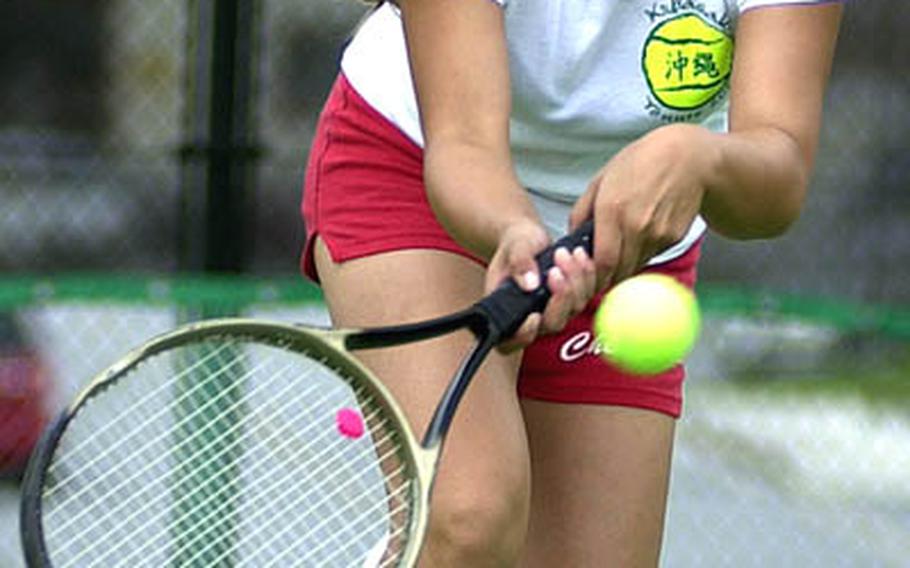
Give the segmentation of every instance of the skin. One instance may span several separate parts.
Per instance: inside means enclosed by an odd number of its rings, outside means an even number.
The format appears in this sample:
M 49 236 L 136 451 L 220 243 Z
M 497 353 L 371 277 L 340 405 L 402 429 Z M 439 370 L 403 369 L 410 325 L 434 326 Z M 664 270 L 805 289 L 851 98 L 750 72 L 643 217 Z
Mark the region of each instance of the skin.
M 383 325 L 437 316 L 464 307 L 509 277 L 531 290 L 545 280 L 554 294 L 544 313 L 531 316 L 510 344 L 490 358 L 466 396 L 449 437 L 435 488 L 429 539 L 421 566 L 624 566 L 656 566 L 659 559 L 675 422 L 671 417 L 646 410 L 517 400 L 515 388 L 519 350 L 539 334 L 557 331 L 590 300 L 595 290 L 633 275 L 655 252 L 680 239 L 697 214 L 702 214 L 713 231 L 737 239 L 769 238 L 781 234 L 798 218 L 806 193 L 820 126 L 822 102 L 841 12 L 839 4 L 758 9 L 743 14 L 738 23 L 731 90 L 730 133 L 716 134 L 694 125 L 678 124 L 653 130 L 607 161 L 571 212 L 572 227 L 593 216 L 596 236 L 593 259 L 579 251 L 560 251 L 549 274 L 538 275 L 532 258 L 549 240 L 514 171 L 509 146 L 510 83 L 502 10 L 488 0 L 400 0 L 426 143 L 424 173 L 428 196 L 438 218 L 459 243 L 490 262 L 486 271 L 462 257 L 436 251 L 408 250 L 334 264 L 323 242 L 317 240 L 316 261 L 334 323 L 340 326 Z M 422 431 L 468 340 L 458 335 L 418 345 L 365 353 L 362 359 L 389 385 L 418 431 Z

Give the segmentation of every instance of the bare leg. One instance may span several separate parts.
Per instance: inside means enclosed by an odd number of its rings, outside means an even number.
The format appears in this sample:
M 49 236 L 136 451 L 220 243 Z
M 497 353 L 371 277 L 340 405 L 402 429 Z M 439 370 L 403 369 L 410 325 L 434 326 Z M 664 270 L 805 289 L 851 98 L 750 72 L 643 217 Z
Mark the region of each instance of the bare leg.
M 522 565 L 529 568 L 563 566 L 576 568 L 655 567 L 659 563 L 675 422 L 670 416 L 638 409 L 588 405 L 570 405 L 524 400 L 522 404 L 528 429 L 533 479 L 529 535 Z
M 518 358 L 495 353 L 490 356 L 463 400 L 445 447 L 434 490 L 429 535 L 421 565 L 436 568 L 457 567 L 515 566 L 525 540 L 529 502 L 529 461 L 523 420 L 515 389 Z M 461 256 L 437 251 L 415 250 L 390 253 L 334 264 L 321 240 L 316 247 L 316 262 L 334 324 L 341 326 L 371 326 L 415 321 L 448 313 L 472 304 L 483 292 L 484 269 Z M 359 353 L 358 357 L 382 379 L 402 405 L 417 433 L 422 432 L 441 394 L 471 342 L 469 333 L 401 347 Z

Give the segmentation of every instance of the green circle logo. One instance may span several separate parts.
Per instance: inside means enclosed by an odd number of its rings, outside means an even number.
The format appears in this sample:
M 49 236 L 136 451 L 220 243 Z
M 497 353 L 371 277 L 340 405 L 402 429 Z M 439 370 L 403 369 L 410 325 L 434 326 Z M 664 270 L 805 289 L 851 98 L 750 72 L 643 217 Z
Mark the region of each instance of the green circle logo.
M 697 15 L 685 14 L 663 22 L 654 29 L 646 41 L 642 57 L 643 70 L 651 92 L 660 103 L 669 108 L 679 110 L 691 110 L 699 108 L 710 102 L 726 85 L 732 70 L 733 52 L 733 39 L 725 32 L 711 25 Z

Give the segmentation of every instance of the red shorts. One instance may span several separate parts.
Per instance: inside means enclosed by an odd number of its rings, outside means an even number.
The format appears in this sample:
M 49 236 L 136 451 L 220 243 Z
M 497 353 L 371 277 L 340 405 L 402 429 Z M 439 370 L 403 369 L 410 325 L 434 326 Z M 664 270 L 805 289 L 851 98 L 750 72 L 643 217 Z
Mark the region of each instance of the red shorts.
M 422 174 L 422 149 L 361 98 L 342 74 L 336 82 L 321 115 L 311 150 L 305 181 L 302 209 L 307 235 L 300 266 L 307 276 L 318 281 L 313 258 L 313 243 L 318 233 L 336 262 L 404 249 L 437 249 L 481 261 L 456 243 L 437 222 L 426 197 Z M 560 334 L 543 337 L 526 349 L 518 383 L 519 394 L 523 397 L 563 403 L 600 404 L 645 408 L 678 417 L 681 411 L 684 370 L 681 365 L 659 375 L 647 377 L 631 376 L 611 366 L 595 353 L 591 330 L 594 312 L 601 298 L 596 298 Z M 681 257 L 647 270 L 669 274 L 690 287 L 694 285 L 700 246 L 696 245 Z

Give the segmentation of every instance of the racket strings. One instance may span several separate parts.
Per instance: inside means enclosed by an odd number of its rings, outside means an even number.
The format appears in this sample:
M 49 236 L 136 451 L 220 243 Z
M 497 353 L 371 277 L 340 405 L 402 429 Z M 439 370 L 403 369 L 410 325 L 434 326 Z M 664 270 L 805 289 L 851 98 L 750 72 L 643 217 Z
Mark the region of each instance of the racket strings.
M 142 492 L 134 493 L 107 512 L 109 516 L 113 517 L 149 493 L 158 486 L 169 481 L 166 477 L 160 476 L 146 486 Z M 155 464 L 162 462 L 168 456 L 164 455 L 156 458 L 131 474 L 127 480 L 138 478 L 144 474 L 148 474 Z M 104 521 L 103 517 L 83 529 L 81 533 L 75 534 L 70 542 L 75 544 L 98 528 L 98 524 Z M 160 492 L 150 500 L 141 501 L 146 507 L 169 498 L 168 492 Z M 214 454 L 196 465 L 197 469 L 202 470 L 218 460 L 219 454 Z M 143 508 L 137 508 L 130 514 L 119 521 L 124 524 L 129 524 L 132 520 L 143 512 Z M 147 453 L 143 450 L 139 450 L 121 460 L 125 463 L 140 459 L 140 454 Z M 207 496 L 214 498 L 232 490 L 231 485 L 223 485 L 215 493 Z M 175 452 L 192 441 L 193 437 L 198 436 L 205 431 L 201 430 L 174 447 Z M 205 485 L 201 485 L 183 497 L 192 498 L 197 494 L 206 490 Z M 107 489 L 108 493 L 116 493 L 125 489 L 125 481 L 118 485 Z M 186 457 L 191 460 L 206 453 L 206 447 L 196 449 L 195 453 Z M 142 547 L 132 552 L 130 556 L 122 559 L 122 563 L 127 564 L 132 557 L 144 551 Z M 175 520 L 175 525 L 191 517 L 191 511 L 187 511 Z M 240 445 L 243 440 L 237 439 L 232 442 L 230 446 L 223 448 L 229 451 Z M 157 520 L 169 513 L 165 510 L 149 518 L 149 521 Z M 279 393 L 284 394 L 294 386 L 292 382 L 288 382 Z M 171 488 L 175 491 L 181 489 L 181 484 L 190 482 L 183 480 Z M 244 424 L 239 422 L 230 427 L 233 430 L 241 429 Z M 134 532 L 124 535 L 124 539 L 136 536 L 137 528 Z M 263 388 L 275 381 L 261 384 L 259 388 Z M 69 562 L 74 563 L 79 560 L 78 555 Z M 61 526 L 55 533 L 64 530 L 67 526 Z M 236 408 L 241 403 L 233 403 Z M 147 541 L 145 546 L 149 545 L 152 541 Z M 309 390 L 315 390 L 314 386 Z M 281 377 L 276 374 L 275 378 Z M 256 411 L 261 413 L 260 408 Z
M 57 505 L 57 509 L 47 512 L 47 519 L 52 521 L 54 516 L 63 512 L 71 502 L 82 497 L 84 493 L 101 486 L 107 479 L 115 478 L 119 470 L 111 467 L 95 479 L 93 484 L 84 486 L 82 490 L 74 493 Z M 166 431 L 140 444 L 132 453 L 116 458 L 121 463 L 129 465 L 152 453 L 153 446 L 172 437 L 173 433 Z M 170 457 L 170 452 L 164 451 L 122 480 L 117 485 L 107 488 L 107 492 L 115 493 L 123 489 L 131 482 L 148 473 Z M 229 391 L 225 390 L 199 407 L 194 413 L 175 423 L 175 428 L 187 425 L 193 418 L 203 414 L 204 410 L 228 395 Z M 168 413 L 164 410 L 132 427 L 130 434 L 119 439 L 131 441 L 141 437 L 143 430 L 151 425 L 156 417 L 160 418 Z M 94 458 L 80 467 L 81 472 L 87 470 L 113 453 L 122 443 L 111 445 L 103 445 L 104 449 Z M 45 492 L 45 499 L 53 497 L 57 490 L 66 486 L 78 476 L 78 469 L 72 475 L 57 482 Z M 81 520 L 90 510 L 84 509 L 80 514 L 69 516 L 62 525 L 55 527 L 55 531 L 63 531 Z M 204 435 L 205 430 L 199 430 L 172 448 L 162 448 L 162 450 L 177 450 L 184 446 L 192 443 L 196 437 Z M 104 424 L 91 439 L 95 441 L 97 437 L 113 429 Z M 134 494 L 130 499 L 120 503 L 119 509 L 131 504 L 130 500 L 138 499 L 142 494 Z M 52 467 L 51 472 L 64 466 L 66 460 L 61 460 Z M 84 440 L 80 445 L 82 451 L 91 451 Z M 68 456 L 78 456 L 78 450 L 68 450 Z M 125 410 L 124 414 L 134 411 L 140 406 L 136 405 Z M 234 403 L 230 409 L 238 407 L 242 403 Z M 232 428 L 240 428 L 243 424 L 237 423 Z M 256 388 L 261 389 L 268 385 L 264 384 Z M 284 388 L 290 391 L 291 383 Z M 184 397 L 179 397 L 176 402 L 182 401 Z M 51 537 L 56 533 L 50 532 Z
M 216 515 L 221 513 L 237 500 L 240 494 L 236 492 L 231 500 L 223 501 L 214 509 L 209 513 L 208 517 L 200 519 L 198 524 L 202 524 L 208 521 L 212 521 Z M 192 545 L 196 541 L 205 536 L 216 528 L 216 524 L 210 524 L 207 531 L 198 533 L 188 545 Z M 226 485 L 219 488 L 216 493 L 208 496 L 213 498 L 220 497 L 221 494 L 230 492 L 231 487 Z M 199 469 L 204 469 L 211 462 L 216 461 L 219 455 L 213 455 L 205 462 L 197 464 Z M 138 549 L 129 556 L 120 560 L 123 564 L 128 565 L 133 556 L 136 556 L 142 552 L 142 549 Z M 187 511 L 180 517 L 173 521 L 174 524 L 178 524 L 192 515 L 192 511 Z M 191 460 L 196 457 L 199 453 L 203 453 L 203 449 L 199 449 L 196 455 L 186 456 Z M 206 486 L 199 486 L 193 492 L 200 492 L 205 490 Z M 287 445 L 293 442 L 293 438 L 289 438 L 283 442 L 283 445 Z M 316 401 L 317 404 L 325 401 L 329 397 L 327 395 Z M 264 414 L 269 409 L 262 405 L 260 414 Z M 132 533 L 123 536 L 126 538 L 131 538 L 137 535 Z M 319 461 L 323 456 L 317 454 L 315 461 Z M 123 509 L 128 503 L 119 505 L 118 509 Z M 250 429 L 251 435 L 255 435 L 256 429 Z M 333 448 L 327 448 L 322 454 L 326 454 Z M 241 440 L 238 440 L 233 443 L 234 447 L 239 444 Z M 272 437 L 277 437 L 282 432 L 274 433 Z M 123 522 L 127 523 L 132 519 L 127 517 Z M 131 497 L 134 499 L 142 496 L 137 494 Z M 231 447 L 225 447 L 224 452 L 233 448 Z M 315 428 L 313 424 L 308 428 L 311 430 Z M 156 499 L 161 499 L 163 495 L 159 495 Z M 90 527 L 86 532 L 90 532 L 93 527 Z M 279 481 L 280 482 L 287 481 L 287 478 Z M 174 554 L 178 554 L 183 550 L 179 550 Z M 236 423 L 235 428 L 241 425 Z M 185 497 L 192 497 L 192 494 Z M 254 473 L 259 474 L 259 470 Z M 135 517 L 136 512 L 132 513 Z M 294 383 L 288 383 L 290 386 Z M 305 435 L 310 432 L 304 432 Z M 264 469 L 262 466 L 258 469 Z M 284 406 L 288 406 L 287 402 Z M 280 449 L 276 447 L 275 450 Z M 98 560 L 105 560 L 103 558 Z M 118 511 L 112 511 L 115 513 Z
M 376 517 L 373 513 L 377 512 L 379 508 L 384 503 L 375 503 L 361 513 L 353 521 L 358 522 L 370 516 Z M 285 561 L 285 558 L 291 553 L 293 549 L 289 547 L 284 547 L 282 552 L 275 556 L 264 566 L 267 567 L 275 566 L 279 561 Z M 333 544 L 337 545 L 338 536 L 335 538 L 325 540 L 315 548 L 306 552 L 314 557 L 328 546 Z M 403 496 L 411 488 L 406 485 L 400 485 L 393 493 L 389 495 L 390 498 Z M 379 528 L 384 528 L 387 523 L 387 519 L 380 519 L 367 526 L 368 530 Z M 405 510 L 405 506 L 398 506 L 388 511 L 391 516 Z M 349 550 L 343 547 L 337 549 L 339 553 L 346 556 L 350 554 Z M 321 524 L 329 524 L 334 519 L 326 519 Z M 405 529 L 398 526 L 396 534 L 400 533 Z M 285 528 L 283 533 L 287 533 L 289 529 Z M 300 560 L 299 555 L 294 558 Z
M 109 518 L 117 517 L 124 510 L 140 501 L 143 506 L 134 508 L 131 513 L 117 522 L 126 526 L 137 517 L 145 513 L 150 506 L 163 499 L 168 499 L 168 492 L 161 492 L 154 499 L 141 501 L 145 495 L 151 493 L 157 486 L 168 482 L 167 476 L 152 476 L 153 480 L 140 491 L 129 494 L 127 485 L 131 482 L 149 475 L 155 467 L 167 461 L 173 452 L 166 453 L 154 453 L 157 457 L 146 461 L 142 467 L 137 469 L 112 487 L 102 487 L 101 483 L 107 479 L 115 476 L 120 472 L 120 468 L 111 468 L 103 475 L 96 478 L 95 484 L 88 485 L 75 495 L 69 501 L 91 490 L 100 491 L 102 499 L 105 495 L 125 493 L 129 496 L 106 511 L 106 515 L 98 518 L 71 537 L 66 546 L 61 547 L 58 552 L 65 551 L 67 547 L 75 546 L 91 535 Z M 150 455 L 154 443 L 170 435 L 166 434 L 157 436 L 146 445 L 141 446 L 131 454 L 118 458 L 120 465 L 127 467 L 141 461 L 142 457 Z M 92 508 L 84 508 L 75 515 L 69 515 L 66 521 L 49 532 L 48 538 L 52 539 L 86 516 L 94 512 Z M 48 514 L 48 520 L 53 520 L 53 513 L 62 514 L 67 512 L 66 506 L 70 503 L 66 501 Z M 173 448 L 176 451 L 193 440 L 191 436 Z M 82 558 L 78 555 L 68 560 L 71 565 L 76 563 Z M 207 462 L 201 463 L 202 468 L 218 457 L 214 455 Z M 158 514 L 146 520 L 157 520 Z M 128 538 L 135 535 L 130 533 L 123 536 Z M 84 548 L 83 555 L 92 549 Z M 242 425 L 237 423 L 232 428 L 238 428 Z M 204 449 L 197 452 L 203 453 Z M 260 387 L 265 388 L 265 384 Z
M 306 484 L 308 480 L 295 478 L 290 473 L 282 477 L 272 480 L 268 487 L 261 488 L 257 491 L 264 492 L 268 492 L 272 489 L 282 487 L 290 483 L 299 484 Z M 208 529 L 197 533 L 190 542 L 186 543 L 183 547 L 188 548 L 205 538 L 208 534 L 213 529 L 214 525 L 209 525 Z M 274 511 L 263 509 L 258 509 L 247 519 L 251 522 L 255 522 L 268 515 L 271 515 Z M 212 520 L 216 515 L 222 512 L 218 509 L 213 509 L 207 516 L 199 519 L 199 524 L 205 524 Z M 184 551 L 179 549 L 172 554 L 177 555 Z M 236 493 L 228 499 L 237 499 L 238 495 Z M 327 454 L 331 448 L 328 448 L 321 453 Z M 223 502 L 220 508 L 222 509 L 228 504 Z M 205 548 L 196 553 L 198 554 L 205 551 Z M 227 487 L 223 487 L 218 491 L 223 491 Z M 259 526 L 264 527 L 268 526 L 267 523 Z M 255 536 L 255 532 L 249 535 L 250 537 Z M 289 502 L 286 497 L 285 502 Z M 313 476 L 318 475 L 315 472 Z M 189 560 L 195 560 L 194 557 Z M 209 541 L 213 543 L 216 541 Z
M 182 371 L 174 376 L 173 380 L 177 381 L 189 376 L 220 355 L 221 350 L 226 349 L 228 344 L 224 344 Z M 119 439 L 97 455 L 92 462 L 82 465 L 88 467 L 101 460 L 141 434 L 142 428 L 134 428 L 131 435 Z M 159 395 L 173 386 L 173 382 L 164 382 L 158 387 L 147 392 L 138 400 L 133 401 L 131 406 L 137 408 L 148 404 L 154 396 Z M 87 437 L 67 450 L 66 457 L 82 455 L 87 450 L 86 446 L 94 446 L 97 442 L 97 436 L 92 435 Z M 116 416 L 105 425 L 106 429 L 113 429 L 120 425 L 121 421 L 128 420 L 131 416 L 127 411 Z M 154 420 L 170 412 L 170 408 L 163 408 L 160 412 L 147 418 L 146 421 L 150 423 Z M 50 472 L 65 464 L 66 459 L 59 459 L 54 465 Z M 69 480 L 64 478 L 58 481 L 59 485 L 65 485 Z M 54 489 L 52 487 L 44 494 L 48 496 L 53 495 Z M 89 399 L 85 408 L 90 408 L 93 401 Z M 192 396 L 193 391 L 189 391 L 183 396 L 188 397 Z M 196 385 L 195 389 L 200 389 L 204 386 L 200 383 Z M 227 371 L 229 366 L 222 366 L 221 371 Z M 101 430 L 98 435 L 103 434 Z
M 165 360 L 148 362 L 98 395 L 109 399 L 88 403 L 74 419 L 73 439 L 64 444 L 43 498 L 50 555 L 61 566 L 214 565 L 223 563 L 245 565 L 361 566 L 373 547 L 385 541 L 394 545 L 368 566 L 393 565 L 404 551 L 403 536 L 413 515 L 414 487 L 395 426 L 389 424 L 382 406 L 372 398 L 369 389 L 351 387 L 342 373 L 322 363 L 287 354 L 276 348 L 232 342 L 213 342 L 203 347 L 175 354 Z M 358 440 L 341 435 L 334 422 L 334 412 L 345 406 L 359 410 L 367 432 Z M 120 383 L 142 385 L 123 394 Z M 205 384 L 194 384 L 198 374 L 206 376 Z
M 49 468 L 49 474 L 54 475 L 57 470 L 64 469 L 69 458 L 78 458 L 89 452 L 96 455 L 89 463 L 81 464 L 81 468 L 88 468 L 100 462 L 128 443 L 143 435 L 143 428 L 156 420 L 168 415 L 172 409 L 166 407 L 146 418 L 144 424 L 132 426 L 129 434 L 108 445 L 101 452 L 95 453 L 89 446 L 99 446 L 98 438 L 108 431 L 114 431 L 120 426 L 120 422 L 133 416 L 128 410 L 138 409 L 150 402 L 152 398 L 173 387 L 173 383 L 166 382 L 151 390 L 138 400 L 134 401 L 126 411 L 117 415 L 95 434 L 88 436 L 67 450 L 66 454 Z M 218 355 L 218 351 L 214 351 L 190 367 L 174 376 L 174 381 L 178 381 L 189 376 L 192 372 L 197 371 L 203 364 L 208 363 Z M 58 488 L 66 486 L 71 479 L 64 477 L 56 481 L 55 486 L 48 489 L 45 493 L 45 497 L 51 497 Z M 199 383 L 194 388 L 175 400 L 176 404 L 192 396 L 196 391 L 203 388 L 203 383 Z M 89 400 L 83 411 L 90 410 L 94 401 Z M 230 368 L 230 364 L 221 367 L 220 372 L 225 372 Z M 153 441 L 157 441 L 171 434 L 165 433 Z M 213 399 L 205 404 L 214 404 L 217 400 Z M 234 364 L 240 364 L 235 359 Z

